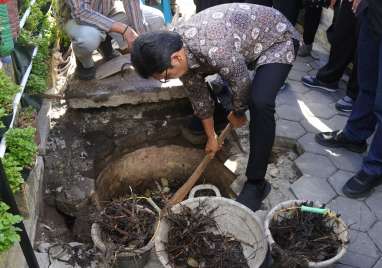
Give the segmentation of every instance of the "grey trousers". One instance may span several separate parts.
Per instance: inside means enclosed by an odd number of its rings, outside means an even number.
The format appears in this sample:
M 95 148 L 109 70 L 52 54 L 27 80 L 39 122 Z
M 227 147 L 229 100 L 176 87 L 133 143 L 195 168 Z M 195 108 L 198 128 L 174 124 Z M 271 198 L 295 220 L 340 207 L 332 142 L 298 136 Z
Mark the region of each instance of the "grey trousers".
M 80 25 L 74 20 L 69 20 L 64 26 L 65 31 L 71 39 L 74 53 L 85 68 L 89 68 L 95 65 L 91 55 L 99 46 L 101 42 L 105 40 L 107 34 L 111 36 L 118 44 L 119 48 L 123 50 L 127 48 L 127 43 L 123 38 L 121 34 L 111 32 L 109 33 L 104 32 L 93 26 L 87 25 Z M 165 25 L 164 21 L 164 17 L 161 11 L 151 7 L 143 5 L 140 6 L 143 14 L 146 31 L 152 31 L 164 29 Z M 126 25 L 128 20 L 124 12 L 118 12 L 118 13 L 110 17 L 116 21 L 124 22 Z

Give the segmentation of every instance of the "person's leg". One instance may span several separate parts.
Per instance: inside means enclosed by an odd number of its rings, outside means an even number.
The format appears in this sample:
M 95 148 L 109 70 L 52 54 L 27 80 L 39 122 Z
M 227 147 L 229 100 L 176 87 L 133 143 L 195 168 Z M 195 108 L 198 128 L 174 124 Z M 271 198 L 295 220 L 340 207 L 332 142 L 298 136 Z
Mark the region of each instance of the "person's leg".
M 275 136 L 275 120 L 274 116 L 275 110 L 275 99 L 278 91 L 285 81 L 292 66 L 291 65 L 274 63 L 264 65 L 258 68 L 254 77 L 251 89 L 250 99 L 249 103 L 250 117 L 249 130 L 250 128 L 250 150 L 248 163 L 246 173 L 248 179 L 236 201 L 245 205 L 254 211 L 260 208 L 262 200 L 266 197 L 270 190 L 270 185 L 265 180 L 265 175 L 270 157 Z
M 273 0 L 273 4 L 274 8 L 278 10 L 294 25 L 296 24 L 300 8 L 301 8 L 301 0 Z
M 292 65 L 274 63 L 276 64 L 267 64 L 258 68 L 255 74 L 253 81 L 249 105 L 250 115 L 250 154 L 246 172 L 246 175 L 250 181 L 255 181 L 264 180 L 269 158 L 271 153 L 275 134 L 275 120 L 274 116 L 275 108 L 275 99 L 278 91 L 285 81 Z
M 351 73 L 350 78 L 347 84 L 346 96 L 343 97 L 336 102 L 335 107 L 338 110 L 342 112 L 351 112 L 353 107 L 353 105 L 358 95 L 359 89 L 358 91 L 357 72 L 358 74 L 357 67 L 357 62 L 356 58 L 353 62 L 353 68 Z
M 332 30 L 328 32 L 328 39 L 330 40 L 331 46 L 328 63 L 318 71 L 316 78 L 320 81 L 327 84 L 338 83 L 349 63 L 353 60 L 355 53 L 357 41 L 356 29 L 357 21 L 352 9 L 352 3 L 348 1 L 342 1 L 334 20 Z
M 379 43 L 378 48 L 377 55 L 373 54 L 373 50 L 368 53 L 360 53 L 365 57 L 365 61 L 372 58 L 377 58 L 377 65 L 372 72 L 377 73 L 377 80 L 374 110 L 374 115 L 376 119 L 376 131 L 375 133 L 367 155 L 364 159 L 361 170 L 346 183 L 343 188 L 343 193 L 347 196 L 353 198 L 359 198 L 368 195 L 373 188 L 382 183 L 382 40 L 377 41 L 369 34 L 369 43 Z M 362 79 L 374 78 L 376 77 L 365 76 L 360 72 L 360 97 L 363 92 L 363 86 Z M 365 62 L 360 62 L 361 69 Z M 371 66 L 366 66 L 366 70 L 372 71 L 368 68 Z M 358 103 L 358 97 L 356 104 Z
M 299 56 L 304 57 L 309 56 L 312 50 L 312 48 L 315 36 L 316 33 L 320 22 L 322 10 L 322 7 L 314 7 L 310 6 L 305 8 L 304 25 L 303 40 L 304 44 L 300 49 L 298 53 Z
M 77 24 L 74 20 L 69 20 L 64 27 L 65 32 L 66 32 L 71 40 L 75 56 L 76 56 L 85 68 L 89 68 L 94 66 L 94 62 L 92 56 L 93 51 L 97 49 L 102 41 L 104 41 L 106 37 L 106 33 L 99 30 L 95 27 L 86 25 L 81 25 Z
M 141 4 L 141 8 L 145 22 L 145 27 L 147 31 L 153 31 L 164 30 L 165 28 L 165 21 L 163 13 L 159 10 L 153 7 Z
M 367 173 L 373 175 L 378 175 L 382 176 L 382 41 L 379 41 L 379 55 L 378 78 L 378 82 L 374 108 L 374 112 L 377 122 L 377 128 L 367 156 L 364 161 L 363 166 L 363 170 Z
M 94 62 L 92 56 L 93 51 L 97 49 L 102 41 L 104 41 L 106 37 L 106 33 L 103 32 L 94 27 L 86 25 L 81 25 L 77 24 L 74 20 L 69 20 L 64 26 L 64 30 L 68 35 L 72 42 L 73 50 L 76 57 L 77 66 L 76 69 L 76 74 L 80 80 L 90 80 L 95 78 L 95 71 L 96 73 Z
M 352 112 L 343 131 L 339 131 L 320 133 L 316 135 L 316 141 L 322 145 L 332 147 L 343 147 L 349 150 L 360 153 L 365 151 L 367 147 L 366 141 L 368 137 L 370 137 L 374 131 L 377 119 L 373 108 L 376 101 L 376 91 L 378 80 L 378 72 L 379 64 L 378 59 L 379 51 L 378 42 L 374 40 L 371 36 L 368 25 L 368 21 L 366 16 L 362 16 L 361 20 L 361 29 L 359 34 L 358 47 L 358 82 L 360 91 L 354 104 Z

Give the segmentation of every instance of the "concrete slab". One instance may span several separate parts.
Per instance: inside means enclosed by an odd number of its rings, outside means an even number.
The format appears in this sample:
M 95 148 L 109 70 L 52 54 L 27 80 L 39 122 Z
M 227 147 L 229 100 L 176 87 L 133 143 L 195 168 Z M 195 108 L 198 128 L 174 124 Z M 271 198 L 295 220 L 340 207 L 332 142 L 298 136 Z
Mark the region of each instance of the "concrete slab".
M 300 137 L 304 135 L 306 132 L 302 126 L 299 123 L 287 120 L 281 119 L 277 121 L 276 128 L 276 135 L 280 137 L 296 140 Z
M 297 122 L 301 120 L 303 117 L 301 110 L 299 107 L 300 106 L 294 106 L 286 104 L 284 104 L 276 107 L 276 112 L 279 118 Z
M 361 154 L 353 153 L 341 148 L 338 149 L 334 150 L 333 150 L 329 157 L 336 167 L 342 170 L 352 172 L 357 172 L 360 170 L 362 163 L 363 157 Z
M 153 79 L 144 79 L 140 77 L 134 72 L 130 72 L 123 76 L 119 74 L 105 79 L 99 80 L 83 81 L 75 80 L 71 81 L 65 94 L 68 104 L 72 108 L 88 108 L 111 107 L 115 107 L 124 104 L 136 104 L 157 102 L 175 99 L 185 98 L 186 96 L 183 86 L 180 80 L 176 79 L 171 80 L 167 83 L 163 84 Z
M 374 268 L 382 268 L 382 258 L 380 259 L 379 260 L 373 267 Z
M 370 232 L 368 232 L 370 236 L 379 249 L 380 250 L 382 251 L 382 221 L 378 221 L 369 231 Z
M 321 178 L 314 177 L 309 175 L 304 175 L 295 182 L 291 187 L 292 192 L 295 194 L 298 199 L 307 200 L 311 201 L 312 200 L 317 200 L 323 203 L 327 203 L 337 195 L 325 179 Z
M 320 155 L 309 153 L 305 153 L 299 157 L 295 162 L 298 169 L 300 170 L 302 174 L 310 175 L 319 178 L 328 178 L 337 170 L 327 157 Z
M 360 267 L 371 268 L 379 258 L 379 253 L 377 248 L 374 243 L 368 235 L 367 233 L 362 232 L 354 230 L 351 230 L 350 235 L 350 242 L 347 254 L 339 261 L 343 264 L 351 265 L 356 267 Z
M 344 196 L 342 189 L 342 188 L 344 185 L 355 173 L 339 170 L 328 179 L 328 180 L 331 185 L 335 190 L 337 193 L 338 194 Z
M 382 205 L 381 207 L 382 199 L 382 192 L 373 192 L 371 196 L 366 199 L 366 203 L 369 207 L 375 214 L 379 220 L 382 220 Z
M 351 229 L 358 230 L 363 232 L 368 231 L 371 226 L 373 225 L 376 220 L 376 218 L 370 209 L 366 205 L 363 201 L 351 199 L 344 197 L 340 196 L 328 203 L 328 207 L 335 211 L 341 215 L 345 222 Z M 382 228 L 380 232 L 382 235 Z

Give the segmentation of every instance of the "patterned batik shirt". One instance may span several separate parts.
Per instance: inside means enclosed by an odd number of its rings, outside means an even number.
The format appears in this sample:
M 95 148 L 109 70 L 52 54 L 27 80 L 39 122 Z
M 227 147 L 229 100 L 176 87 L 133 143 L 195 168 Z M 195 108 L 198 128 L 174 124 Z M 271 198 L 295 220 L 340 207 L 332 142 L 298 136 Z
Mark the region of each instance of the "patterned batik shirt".
M 235 111 L 247 110 L 247 102 L 250 90 L 251 82 L 249 70 L 265 64 L 276 63 L 292 64 L 295 58 L 293 39 L 300 40 L 300 35 L 283 15 L 275 9 L 263 6 L 250 4 L 233 3 L 216 6 L 205 10 L 195 15 L 185 22 L 175 27 L 175 31 L 179 33 L 182 37 L 188 61 L 189 71 L 181 78 L 188 96 L 192 104 L 195 113 L 199 118 L 204 119 L 213 116 L 214 103 L 204 80 L 207 75 L 218 73 L 229 85 L 233 94 L 233 107 Z

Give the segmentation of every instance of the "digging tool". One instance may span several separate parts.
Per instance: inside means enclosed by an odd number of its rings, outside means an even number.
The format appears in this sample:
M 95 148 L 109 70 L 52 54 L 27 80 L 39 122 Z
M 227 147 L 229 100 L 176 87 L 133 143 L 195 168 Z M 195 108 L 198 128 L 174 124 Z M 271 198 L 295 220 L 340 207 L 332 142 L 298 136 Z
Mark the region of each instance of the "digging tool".
M 207 155 L 206 155 L 197 167 L 193 173 L 183 185 L 177 191 L 170 200 L 169 203 L 170 206 L 174 205 L 184 200 L 184 199 L 198 180 L 212 159 Z M 227 136 L 230 132 L 233 126 L 229 123 L 221 133 L 218 138 L 218 144 L 221 145 Z

